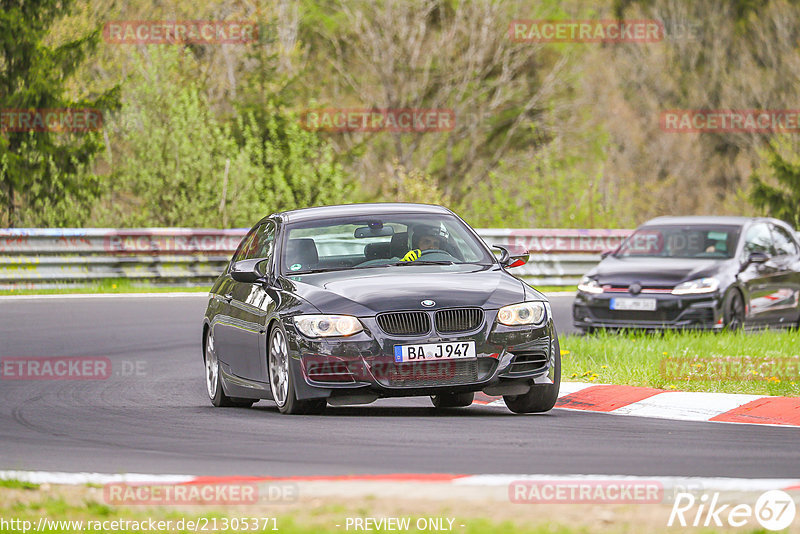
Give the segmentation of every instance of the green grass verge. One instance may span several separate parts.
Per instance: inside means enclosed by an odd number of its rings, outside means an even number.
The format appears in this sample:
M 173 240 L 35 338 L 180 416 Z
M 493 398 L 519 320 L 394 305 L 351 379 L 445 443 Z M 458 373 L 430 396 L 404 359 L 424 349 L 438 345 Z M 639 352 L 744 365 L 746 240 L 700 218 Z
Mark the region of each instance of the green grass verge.
M 84 294 L 107 293 L 156 293 L 179 292 L 209 292 L 210 286 L 155 285 L 144 281 L 134 281 L 120 277 L 119 279 L 108 279 L 80 287 L 68 287 L 41 289 L 30 289 L 0 290 L 0 295 L 37 295 L 60 294 Z
M 562 380 L 652 387 L 673 390 L 756 394 L 763 395 L 800 396 L 800 330 L 787 331 L 737 332 L 686 332 L 640 333 L 634 332 L 612 333 L 605 332 L 584 336 L 565 336 L 561 338 L 562 362 Z
M 10 479 L 6 480 L 0 480 L 0 488 L 19 489 L 30 490 L 34 490 L 39 488 L 38 484 L 16 480 L 17 479 Z

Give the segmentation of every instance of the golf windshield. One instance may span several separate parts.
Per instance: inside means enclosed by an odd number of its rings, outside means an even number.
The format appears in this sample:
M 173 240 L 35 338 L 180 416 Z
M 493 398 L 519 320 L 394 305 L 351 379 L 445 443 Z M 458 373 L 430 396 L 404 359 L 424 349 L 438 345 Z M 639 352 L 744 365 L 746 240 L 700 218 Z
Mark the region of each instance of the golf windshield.
M 735 253 L 740 231 L 740 227 L 732 226 L 702 225 L 698 226 L 679 226 L 647 226 L 636 230 L 632 235 L 628 237 L 615 254 L 615 257 L 646 257 L 716 259 L 732 258 Z

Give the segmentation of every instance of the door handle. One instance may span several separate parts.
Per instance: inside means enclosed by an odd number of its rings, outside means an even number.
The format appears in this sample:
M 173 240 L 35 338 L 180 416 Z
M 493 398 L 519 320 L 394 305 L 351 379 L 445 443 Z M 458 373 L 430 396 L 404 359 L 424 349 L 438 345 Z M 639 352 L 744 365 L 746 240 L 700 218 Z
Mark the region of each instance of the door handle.
M 227 302 L 229 303 L 232 300 L 233 296 L 232 294 L 226 294 L 221 298 Z

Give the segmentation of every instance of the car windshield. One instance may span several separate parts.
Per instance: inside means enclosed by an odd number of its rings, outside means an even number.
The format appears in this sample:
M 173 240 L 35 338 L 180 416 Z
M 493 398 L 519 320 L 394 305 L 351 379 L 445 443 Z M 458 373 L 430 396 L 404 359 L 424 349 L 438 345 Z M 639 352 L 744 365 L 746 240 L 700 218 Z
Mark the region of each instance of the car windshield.
M 390 266 L 407 266 L 437 264 L 492 264 L 493 257 L 483 244 L 457 217 L 447 214 L 405 214 L 349 217 L 289 224 L 282 257 L 282 272 L 289 274 L 299 274 L 324 270 L 340 270 Z
M 701 225 L 695 226 L 675 225 L 673 226 L 648 226 L 638 229 L 623 243 L 615 254 L 615 257 L 646 257 L 714 259 L 732 258 L 735 253 L 740 231 L 739 227 L 733 226 Z

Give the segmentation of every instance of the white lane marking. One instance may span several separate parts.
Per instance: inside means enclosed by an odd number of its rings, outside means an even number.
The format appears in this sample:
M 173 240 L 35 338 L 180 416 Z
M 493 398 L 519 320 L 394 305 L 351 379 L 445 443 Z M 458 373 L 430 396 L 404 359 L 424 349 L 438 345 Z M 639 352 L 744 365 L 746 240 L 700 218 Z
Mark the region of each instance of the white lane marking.
M 564 292 L 547 292 L 543 293 L 547 298 L 551 298 L 574 297 L 576 294 L 576 292 L 570 291 L 566 291 Z
M 674 419 L 694 421 L 706 421 L 713 417 L 734 409 L 749 402 L 762 398 L 762 395 L 729 394 L 698 392 L 664 392 L 634 403 L 618 408 L 608 413 L 619 415 L 629 415 L 645 417 Z
M 46 300 L 69 299 L 94 298 L 153 298 L 157 297 L 162 298 L 209 297 L 209 292 L 166 292 L 162 293 L 98 293 L 60 294 L 32 295 L 10 295 L 0 296 L 0 301 L 9 300 Z
M 149 483 L 172 484 L 193 481 L 197 476 L 185 475 L 161 474 L 163 475 L 130 473 L 122 474 L 111 474 L 80 472 L 76 473 L 62 472 L 32 471 L 6 471 L 0 471 L 0 480 L 18 480 L 24 482 L 40 484 L 46 483 L 72 485 L 85 484 L 105 484 L 117 482 L 136 483 Z
M 524 480 L 547 481 L 596 481 L 603 480 L 635 482 L 640 481 L 659 481 L 663 484 L 665 489 L 680 488 L 690 488 L 694 490 L 744 491 L 762 492 L 772 489 L 783 489 L 800 485 L 800 479 L 791 479 L 769 478 L 758 479 L 711 477 L 642 476 L 608 475 L 540 475 L 522 474 L 518 475 L 510 474 L 486 474 L 468 476 L 455 479 L 452 484 L 466 486 L 504 486 L 516 481 Z

